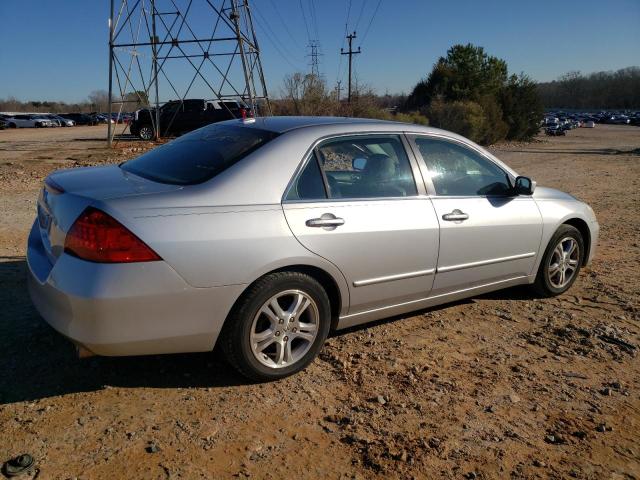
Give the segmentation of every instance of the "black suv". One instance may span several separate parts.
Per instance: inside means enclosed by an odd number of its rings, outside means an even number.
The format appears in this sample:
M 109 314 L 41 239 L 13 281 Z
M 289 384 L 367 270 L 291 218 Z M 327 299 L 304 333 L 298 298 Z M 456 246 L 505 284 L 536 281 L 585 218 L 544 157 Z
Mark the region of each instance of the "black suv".
M 249 108 L 242 101 L 232 100 L 208 101 L 201 99 L 188 99 L 183 101 L 171 101 L 160 107 L 160 124 L 161 136 L 173 136 L 194 130 L 209 124 L 244 116 L 249 114 Z M 142 109 L 135 112 L 134 116 L 129 126 L 130 132 L 144 140 L 150 140 L 154 138 L 155 109 Z

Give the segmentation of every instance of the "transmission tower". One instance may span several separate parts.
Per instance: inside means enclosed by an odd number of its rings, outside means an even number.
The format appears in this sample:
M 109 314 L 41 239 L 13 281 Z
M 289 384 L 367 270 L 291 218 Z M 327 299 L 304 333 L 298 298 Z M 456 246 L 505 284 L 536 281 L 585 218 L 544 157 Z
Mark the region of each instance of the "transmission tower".
M 260 57 L 260 51 L 253 24 L 248 0 L 110 0 L 109 37 L 109 113 L 121 113 L 145 106 L 155 106 L 154 131 L 158 137 L 170 125 L 160 125 L 159 107 L 170 100 L 179 100 L 182 104 L 186 98 L 202 98 L 208 100 L 239 99 L 248 104 L 254 115 L 272 114 Z M 116 127 L 109 123 L 108 142 L 110 147 L 115 137 Z M 127 128 L 123 125 L 121 137 Z M 222 101 L 220 106 L 229 109 Z
M 320 46 L 319 41 L 315 40 L 311 40 L 307 47 L 310 49 L 310 53 L 307 55 L 310 59 L 311 74 L 320 79 L 319 62 L 319 57 L 323 55 L 319 52 Z

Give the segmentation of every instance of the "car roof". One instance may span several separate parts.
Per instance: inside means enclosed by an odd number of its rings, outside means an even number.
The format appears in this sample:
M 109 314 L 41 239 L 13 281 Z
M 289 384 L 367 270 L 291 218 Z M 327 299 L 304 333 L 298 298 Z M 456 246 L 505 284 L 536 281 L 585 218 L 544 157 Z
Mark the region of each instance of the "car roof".
M 375 124 L 379 125 L 394 126 L 407 125 L 402 123 L 375 119 L 344 117 L 316 116 L 271 116 L 269 117 L 260 117 L 250 122 L 239 120 L 230 120 L 226 122 L 232 124 L 240 121 L 246 126 L 279 133 L 284 133 L 291 130 L 309 127 L 336 125 L 342 125 L 340 124 L 355 126 L 362 125 L 362 126 Z

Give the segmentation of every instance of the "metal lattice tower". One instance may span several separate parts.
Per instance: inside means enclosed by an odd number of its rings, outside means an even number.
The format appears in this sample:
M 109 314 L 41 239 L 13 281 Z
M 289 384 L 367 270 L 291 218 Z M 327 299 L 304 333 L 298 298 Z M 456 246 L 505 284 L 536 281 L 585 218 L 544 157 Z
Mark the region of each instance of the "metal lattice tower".
M 319 52 L 320 46 L 319 41 L 315 40 L 311 40 L 308 46 L 306 46 L 310 49 L 310 53 L 306 56 L 310 57 L 310 61 L 309 64 L 311 68 L 311 74 L 320 79 L 319 62 L 319 57 L 323 55 Z
M 161 133 L 159 106 L 170 100 L 184 100 L 190 97 L 212 100 L 241 99 L 249 105 L 255 115 L 272 113 L 260 58 L 260 51 L 253 24 L 248 0 L 110 0 L 109 37 L 109 113 L 119 113 L 143 106 L 155 106 L 154 132 Z M 108 141 L 111 146 L 117 128 L 109 124 Z

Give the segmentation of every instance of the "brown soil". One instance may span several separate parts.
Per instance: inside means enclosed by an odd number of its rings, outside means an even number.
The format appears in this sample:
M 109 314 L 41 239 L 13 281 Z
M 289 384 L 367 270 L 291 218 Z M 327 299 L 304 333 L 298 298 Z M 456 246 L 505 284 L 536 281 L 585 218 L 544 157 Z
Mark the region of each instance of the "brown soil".
M 317 478 L 539 478 L 640 479 L 640 335 L 640 224 L 637 210 L 640 206 L 640 128 L 601 126 L 570 131 L 566 137 L 542 138 L 533 143 L 500 145 L 492 150 L 502 159 L 541 184 L 567 191 L 592 204 L 602 227 L 596 261 L 583 271 L 568 295 L 539 301 L 525 289 L 512 289 L 339 333 L 329 339 L 320 357 L 304 372 L 280 382 L 248 385 L 215 354 L 201 354 L 76 360 L 72 347 L 41 320 L 32 307 L 25 288 L 25 238 L 34 216 L 35 200 L 43 178 L 52 169 L 124 160 L 150 145 L 140 142 L 123 143 L 114 152 L 104 149 L 103 127 L 78 127 L 70 129 L 0 131 L 0 383 L 0 461 L 26 451 L 37 457 L 37 478 Z

